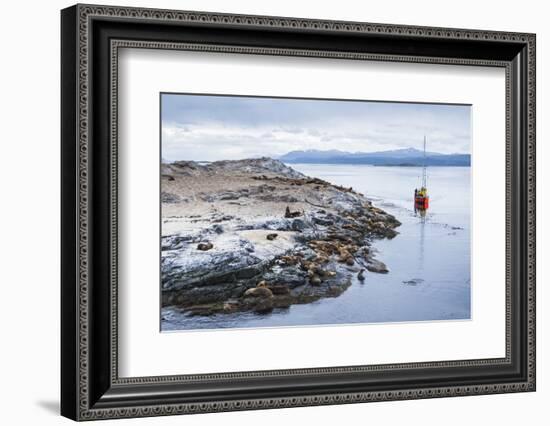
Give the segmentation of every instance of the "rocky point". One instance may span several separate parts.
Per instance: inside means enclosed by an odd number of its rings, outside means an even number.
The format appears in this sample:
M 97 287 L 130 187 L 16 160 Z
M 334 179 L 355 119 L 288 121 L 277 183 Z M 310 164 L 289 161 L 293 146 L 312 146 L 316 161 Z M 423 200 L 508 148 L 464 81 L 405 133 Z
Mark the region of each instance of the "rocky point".
M 268 312 L 274 309 L 340 295 L 350 286 L 355 275 L 360 281 L 368 280 L 368 273 L 388 273 L 388 267 L 374 256 L 371 244 L 374 239 L 393 238 L 400 223 L 391 215 L 376 207 L 362 194 L 317 178 L 305 176 L 277 160 L 263 158 L 232 161 L 223 161 L 203 164 L 189 161 L 162 164 L 162 238 L 161 242 L 162 306 L 176 306 L 191 315 L 207 315 L 243 311 Z

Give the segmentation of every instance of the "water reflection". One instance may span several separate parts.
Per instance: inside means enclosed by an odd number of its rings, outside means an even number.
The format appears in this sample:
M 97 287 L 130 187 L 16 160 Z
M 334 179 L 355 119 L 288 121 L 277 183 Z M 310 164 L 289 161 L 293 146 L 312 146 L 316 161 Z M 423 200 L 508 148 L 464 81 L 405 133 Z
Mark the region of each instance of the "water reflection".
M 414 207 L 415 215 L 420 218 L 419 226 L 420 224 L 419 248 L 419 265 L 421 269 L 424 269 L 424 256 L 425 234 L 425 229 L 427 218 L 427 209 L 417 207 L 416 203 L 414 203 Z

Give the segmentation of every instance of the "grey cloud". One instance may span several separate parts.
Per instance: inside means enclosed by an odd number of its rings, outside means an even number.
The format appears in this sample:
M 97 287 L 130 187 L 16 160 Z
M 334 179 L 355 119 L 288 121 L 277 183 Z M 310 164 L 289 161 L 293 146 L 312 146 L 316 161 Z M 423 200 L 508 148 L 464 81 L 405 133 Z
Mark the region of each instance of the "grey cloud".
M 209 160 L 276 155 L 299 149 L 337 149 L 353 151 L 370 151 L 411 147 L 421 148 L 423 135 L 429 136 L 430 150 L 446 153 L 470 151 L 470 107 L 464 106 L 383 103 L 232 97 L 181 95 L 162 96 L 163 154 L 167 159 L 200 159 Z

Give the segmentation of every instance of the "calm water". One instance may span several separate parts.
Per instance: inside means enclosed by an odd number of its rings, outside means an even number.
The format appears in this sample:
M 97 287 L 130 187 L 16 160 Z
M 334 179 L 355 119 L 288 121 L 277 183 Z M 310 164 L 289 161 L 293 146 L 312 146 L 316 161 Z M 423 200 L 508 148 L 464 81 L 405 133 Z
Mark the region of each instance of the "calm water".
M 390 272 L 384 275 L 366 272 L 364 282 L 354 281 L 351 287 L 339 297 L 332 299 L 325 299 L 306 305 L 295 305 L 285 310 L 276 310 L 269 314 L 260 315 L 252 313 L 214 316 L 210 317 L 188 317 L 171 309 L 163 311 L 163 330 L 173 330 L 248 327 L 271 327 L 407 321 L 470 319 L 470 168 L 454 167 L 429 167 L 428 172 L 428 187 L 430 195 L 430 208 L 425 218 L 415 215 L 413 203 L 413 191 L 420 183 L 421 169 L 414 167 L 381 167 L 369 166 L 293 164 L 292 167 L 309 176 L 315 176 L 339 185 L 350 186 L 369 197 L 375 205 L 393 214 L 403 223 L 398 229 L 399 235 L 392 240 L 378 240 L 373 245 L 378 251 L 377 257 L 386 264 Z

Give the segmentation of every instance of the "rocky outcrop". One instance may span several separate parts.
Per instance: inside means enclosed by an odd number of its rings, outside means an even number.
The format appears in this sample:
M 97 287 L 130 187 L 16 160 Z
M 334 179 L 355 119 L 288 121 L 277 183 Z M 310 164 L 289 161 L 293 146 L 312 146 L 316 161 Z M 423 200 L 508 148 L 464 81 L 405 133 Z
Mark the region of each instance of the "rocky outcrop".
M 224 174 L 241 173 L 248 174 L 252 176 L 262 176 L 273 175 L 298 179 L 305 178 L 304 175 L 279 161 L 268 157 L 261 158 L 229 161 L 220 161 L 208 163 L 200 163 L 192 161 L 178 161 L 171 163 L 163 163 L 161 168 L 162 172 L 162 176 L 170 180 L 175 179 L 174 175 L 189 176 L 194 176 L 208 174 Z
M 338 187 L 320 179 L 306 177 L 276 160 L 268 159 L 231 161 L 203 164 L 191 162 L 178 162 L 163 167 L 163 190 L 178 197 L 168 197 L 163 204 L 163 234 L 161 244 L 162 303 L 179 307 L 191 315 L 207 315 L 243 311 L 267 312 L 274 309 L 340 295 L 351 285 L 353 279 L 359 275 L 361 280 L 369 280 L 364 272 L 387 273 L 387 267 L 374 257 L 370 244 L 376 238 L 393 238 L 400 223 L 392 216 L 374 206 L 362 195 L 349 188 Z M 194 199 L 194 205 L 202 214 L 188 214 L 190 204 L 179 200 Z M 164 214 L 165 209 L 178 213 L 170 216 Z

